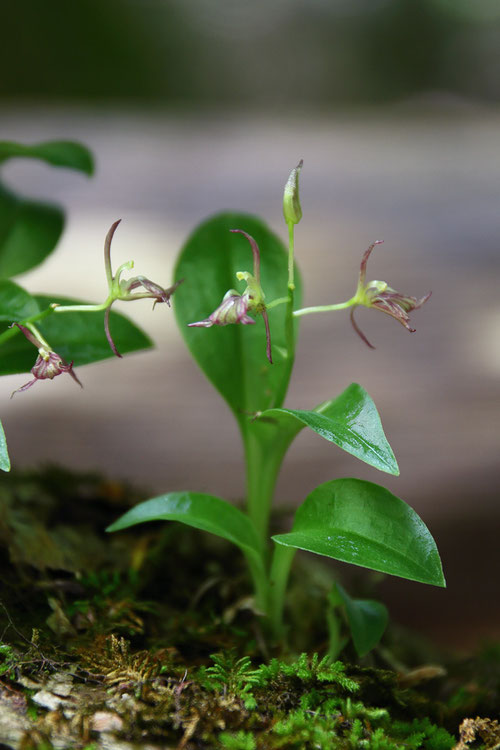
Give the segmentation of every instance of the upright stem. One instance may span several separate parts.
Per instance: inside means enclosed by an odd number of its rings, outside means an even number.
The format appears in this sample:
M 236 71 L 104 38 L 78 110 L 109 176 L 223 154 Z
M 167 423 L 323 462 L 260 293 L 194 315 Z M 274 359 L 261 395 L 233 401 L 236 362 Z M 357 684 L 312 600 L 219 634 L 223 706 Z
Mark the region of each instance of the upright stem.
M 270 573 L 269 605 L 268 611 L 271 629 L 275 638 L 281 636 L 283 632 L 283 613 L 286 591 L 291 565 L 297 549 L 278 544 L 275 545 Z
M 266 570 L 265 560 L 263 555 L 261 560 L 257 561 L 250 553 L 246 557 L 251 577 L 253 582 L 255 597 L 255 606 L 258 611 L 266 614 L 268 610 L 269 598 L 269 581 Z
M 263 550 L 268 546 L 270 512 L 276 481 L 289 441 L 280 440 L 274 429 L 267 424 L 246 422 L 242 424 L 247 473 L 247 510 L 261 540 Z M 267 578 L 265 588 L 259 576 L 252 572 L 258 606 L 268 615 L 273 635 L 278 636 L 282 630 L 282 617 L 284 598 L 290 566 L 293 558 L 294 550 L 282 549 L 274 552 L 271 576 Z M 288 222 L 289 236 L 288 275 L 288 295 L 286 299 L 285 334 L 287 354 L 286 373 L 282 379 L 282 384 L 274 399 L 274 406 L 279 407 L 284 401 L 295 356 L 295 345 L 293 309 L 294 303 L 294 222 Z
M 268 545 L 270 511 L 275 485 L 283 456 L 283 451 L 277 450 L 261 431 L 266 425 L 250 425 L 245 429 L 244 438 L 247 475 L 247 506 L 248 514 L 255 526 L 264 548 Z

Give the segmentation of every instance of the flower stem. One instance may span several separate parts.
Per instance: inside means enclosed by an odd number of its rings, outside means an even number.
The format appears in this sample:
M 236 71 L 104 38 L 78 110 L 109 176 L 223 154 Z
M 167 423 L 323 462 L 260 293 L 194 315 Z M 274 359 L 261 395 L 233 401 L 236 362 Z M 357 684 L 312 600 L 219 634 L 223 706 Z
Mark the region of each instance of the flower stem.
M 58 305 L 53 308 L 55 313 L 78 312 L 98 312 L 104 310 L 109 306 L 111 299 L 109 296 L 108 298 L 104 303 L 100 304 L 66 305 Z
M 269 310 L 282 304 L 288 303 L 289 301 L 289 296 L 285 297 L 278 298 L 266 305 L 266 309 Z
M 289 244 L 288 263 L 288 289 L 293 292 L 295 288 L 294 279 L 294 223 L 290 221 L 288 224 Z
M 316 313 L 327 312 L 346 309 L 358 303 L 357 296 L 355 296 L 345 302 L 336 304 L 310 307 L 300 309 L 293 312 L 293 317 L 299 317 L 310 314 Z
M 28 322 L 27 321 L 26 326 L 31 332 L 42 346 L 46 348 L 48 351 L 52 351 L 50 345 L 42 335 L 38 328 L 32 323 Z

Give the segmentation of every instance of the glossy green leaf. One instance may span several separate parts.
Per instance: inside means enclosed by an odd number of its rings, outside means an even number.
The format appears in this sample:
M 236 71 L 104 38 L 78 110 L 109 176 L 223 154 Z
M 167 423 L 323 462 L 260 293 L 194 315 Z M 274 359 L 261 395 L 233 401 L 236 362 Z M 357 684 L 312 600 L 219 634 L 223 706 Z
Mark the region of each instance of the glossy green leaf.
M 11 467 L 10 460 L 7 448 L 7 444 L 3 427 L 0 421 L 0 469 L 6 472 L 10 471 Z
M 26 157 L 42 160 L 54 166 L 66 167 L 83 172 L 89 175 L 93 173 L 94 167 L 92 155 L 88 149 L 80 143 L 69 141 L 51 141 L 30 145 L 7 141 L 0 141 L 0 162 L 16 157 Z
M 59 207 L 18 197 L 0 186 L 0 277 L 7 278 L 27 271 L 39 264 L 50 254 L 57 244 L 64 226 L 64 214 Z
M 252 271 L 252 254 L 248 241 L 242 235 L 231 233 L 229 229 L 241 229 L 253 236 L 259 245 L 261 257 L 261 283 L 268 302 L 287 295 L 287 254 L 280 240 L 257 218 L 243 214 L 229 214 L 216 215 L 198 227 L 188 240 L 181 253 L 175 273 L 175 279 L 185 279 L 173 297 L 176 317 L 182 334 L 192 354 L 206 375 L 226 400 L 240 422 L 250 414 L 274 405 L 276 397 L 289 377 L 290 363 L 287 359 L 284 325 L 286 305 L 278 306 L 269 311 L 273 361 L 273 366 L 266 360 L 266 339 L 263 318 L 258 314 L 255 325 L 231 325 L 208 328 L 188 328 L 188 323 L 204 320 L 219 306 L 225 293 L 232 288 L 243 292 L 246 283 L 237 281 L 236 271 Z M 297 273 L 295 300 L 300 305 L 300 279 Z
M 10 323 L 22 321 L 40 312 L 38 304 L 35 298 L 14 282 L 6 279 L 0 279 L 0 321 L 6 321 Z
M 64 224 L 64 212 L 57 206 L 32 200 L 19 196 L 0 186 L 0 277 L 7 278 L 27 271 L 42 262 L 55 248 L 62 232 Z M 32 158 L 44 161 L 53 166 L 70 168 L 90 175 L 93 171 L 93 160 L 89 150 L 77 142 L 59 141 L 28 145 L 5 141 L 0 141 L 0 164 L 8 159 L 16 157 Z
M 337 582 L 336 588 L 344 607 L 354 645 L 357 653 L 361 657 L 365 655 L 375 647 L 380 640 L 388 624 L 388 611 L 383 603 L 372 600 L 358 599 L 351 598 L 343 588 Z
M 207 494 L 185 491 L 170 493 L 142 502 L 123 515 L 106 530 L 110 532 L 119 531 L 135 525 L 150 521 L 178 521 L 193 527 L 213 534 L 223 538 L 238 546 L 255 564 L 262 566 L 262 557 L 260 543 L 255 529 L 249 518 L 239 509 L 220 498 Z
M 104 312 L 70 312 L 64 314 L 54 313 L 36 324 L 38 328 L 54 350 L 67 362 L 73 361 L 75 367 L 114 357 L 104 333 Z M 30 370 L 35 361 L 37 353 L 35 348 L 18 330 L 14 334 L 0 345 L 0 375 L 26 372 Z M 110 328 L 118 350 L 123 354 L 152 347 L 152 343 L 148 336 L 126 317 L 112 310 L 110 317 Z M 47 296 L 36 296 L 35 299 L 42 311 L 48 308 L 53 301 L 62 304 L 87 304 L 78 300 Z M 0 327 L 0 332 L 7 329 Z
M 351 384 L 340 396 L 319 406 L 314 411 L 294 410 L 282 408 L 265 410 L 260 418 L 266 420 L 275 420 L 290 442 L 305 425 L 324 438 L 368 464 L 378 469 L 395 475 L 399 475 L 399 469 L 392 450 L 385 436 L 378 412 L 373 401 L 365 390 L 357 384 Z
M 309 495 L 297 511 L 291 532 L 272 537 L 276 543 L 308 551 L 335 559 L 408 579 L 439 586 L 445 586 L 440 559 L 435 543 L 428 529 L 416 513 L 403 501 L 384 488 L 370 482 L 356 479 L 338 479 L 321 484 Z

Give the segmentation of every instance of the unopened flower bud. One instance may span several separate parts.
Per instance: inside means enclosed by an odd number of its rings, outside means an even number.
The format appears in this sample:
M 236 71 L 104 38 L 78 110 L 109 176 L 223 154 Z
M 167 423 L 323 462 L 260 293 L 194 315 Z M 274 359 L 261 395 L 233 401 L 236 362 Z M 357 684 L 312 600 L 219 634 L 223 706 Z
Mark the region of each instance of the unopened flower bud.
M 299 174 L 303 164 L 303 160 L 300 160 L 299 164 L 292 170 L 285 186 L 283 198 L 283 212 L 285 220 L 287 224 L 298 224 L 302 217 L 302 211 L 299 196 Z

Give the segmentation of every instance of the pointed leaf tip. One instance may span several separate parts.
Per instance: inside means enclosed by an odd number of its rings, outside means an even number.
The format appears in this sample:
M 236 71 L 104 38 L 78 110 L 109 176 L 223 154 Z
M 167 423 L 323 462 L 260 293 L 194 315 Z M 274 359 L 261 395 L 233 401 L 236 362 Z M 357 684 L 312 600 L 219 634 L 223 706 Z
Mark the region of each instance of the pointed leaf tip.
M 288 431 L 290 442 L 305 425 L 325 439 L 377 469 L 393 475 L 399 475 L 399 468 L 393 452 L 386 438 L 376 406 L 370 396 L 360 385 L 353 383 L 337 398 L 320 405 L 311 411 L 286 409 L 284 408 L 267 410 L 261 413 L 263 418 L 272 418 L 278 421 L 283 431 Z
M 279 544 L 305 550 L 341 561 L 419 582 L 442 587 L 446 585 L 436 544 L 425 524 L 410 506 L 383 487 L 363 480 L 349 478 L 335 480 L 322 484 L 311 493 L 297 510 L 291 533 L 274 536 L 273 540 Z

